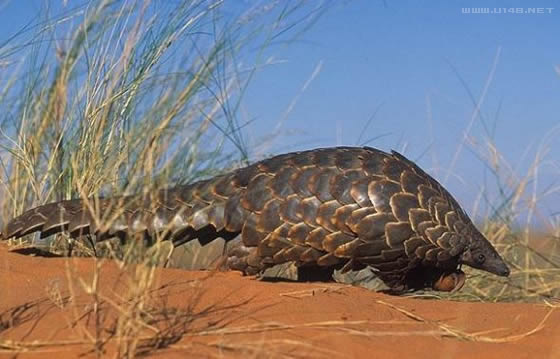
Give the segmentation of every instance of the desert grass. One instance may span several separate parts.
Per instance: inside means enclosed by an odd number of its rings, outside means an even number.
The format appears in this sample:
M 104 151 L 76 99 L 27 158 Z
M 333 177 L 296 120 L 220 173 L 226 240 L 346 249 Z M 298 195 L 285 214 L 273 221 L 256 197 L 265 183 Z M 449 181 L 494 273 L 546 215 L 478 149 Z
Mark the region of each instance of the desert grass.
M 467 142 L 470 149 L 479 159 L 486 173 L 486 181 L 479 191 L 479 199 L 472 210 L 477 226 L 494 245 L 504 258 L 512 271 L 509 278 L 503 278 L 468 268 L 463 268 L 469 277 L 463 290 L 443 297 L 460 300 L 481 301 L 506 301 L 541 302 L 560 297 L 560 254 L 557 218 L 543 203 L 558 195 L 560 188 L 554 184 L 541 184 L 541 172 L 557 173 L 557 168 L 549 150 L 552 141 L 558 131 L 554 128 L 550 133 L 537 147 L 525 173 L 521 172 L 522 167 L 508 162 L 505 156 L 499 152 L 493 138 L 489 134 L 483 141 L 470 138 Z
M 250 153 L 242 129 L 249 122 L 240 120 L 243 96 L 251 79 L 264 68 L 275 63 L 269 52 L 275 43 L 287 43 L 311 26 L 324 10 L 324 3 L 273 2 L 239 6 L 225 1 L 202 0 L 175 2 L 100 0 L 69 5 L 65 2 L 47 2 L 39 21 L 23 29 L 0 47 L 2 77 L 0 95 L 2 110 L 0 139 L 2 175 L 2 219 L 13 218 L 28 208 L 56 200 L 82 198 L 99 226 L 111 225 L 125 209 L 118 199 L 108 211 L 99 211 L 97 197 L 107 195 L 113 196 L 135 194 L 149 199 L 158 189 L 210 176 L 247 162 Z M 63 234 L 45 242 L 32 237 L 11 241 L 12 250 L 23 252 L 33 247 L 56 255 L 97 257 L 92 278 L 80 278 L 68 261 L 67 276 L 68 293 L 61 293 L 55 284 L 47 289 L 46 298 L 53 307 L 72 311 L 73 319 L 69 324 L 84 338 L 69 342 L 38 341 L 31 343 L 1 341 L 1 349 L 17 352 L 59 345 L 85 344 L 98 356 L 104 355 L 107 346 L 112 346 L 116 357 L 134 357 L 167 347 L 194 329 L 189 325 L 200 315 L 207 315 L 213 308 L 194 314 L 190 308 L 167 308 L 154 293 L 161 292 L 154 277 L 155 268 L 168 262 L 172 251 L 169 244 L 157 240 L 149 247 L 139 240 L 125 245 L 111 240 L 99 245 L 89 236 L 74 241 Z M 126 285 L 118 298 L 100 291 L 100 275 L 105 257 L 118 258 Z M 1 328 L 8 329 L 30 320 L 28 306 L 2 313 Z M 182 266 L 193 266 L 197 259 L 181 258 Z M 85 294 L 85 303 L 76 303 Z M 51 13 L 50 6 L 61 10 Z
M 191 338 L 200 332 L 221 329 L 237 319 L 235 310 L 243 307 L 246 302 L 239 301 L 232 304 L 216 302 L 208 305 L 200 305 L 201 298 L 204 294 L 199 285 L 204 279 L 181 283 L 168 283 L 160 286 L 145 275 L 153 275 L 154 265 L 148 271 L 144 265 L 135 264 L 133 268 L 123 268 L 121 280 L 125 283 L 120 284 L 118 294 L 107 288 L 103 290 L 99 286 L 99 276 L 102 271 L 96 270 L 88 280 L 72 273 L 72 269 L 68 269 L 68 289 L 53 296 L 53 290 L 47 287 L 47 295 L 38 302 L 27 303 L 2 313 L 2 330 L 16 329 L 20 326 L 41 320 L 48 312 L 58 309 L 57 316 L 59 320 L 52 326 L 54 331 L 51 338 L 40 340 L 0 340 L 0 351 L 13 354 L 29 352 L 47 352 L 64 347 L 74 347 L 81 355 L 108 356 L 122 358 L 129 358 L 148 355 L 156 351 L 167 349 L 184 338 Z M 167 304 L 167 300 L 170 295 L 180 293 L 185 296 L 186 304 L 179 307 Z M 65 340 L 55 339 L 54 335 L 61 330 L 71 330 L 72 336 Z M 94 263 L 101 270 L 100 260 Z

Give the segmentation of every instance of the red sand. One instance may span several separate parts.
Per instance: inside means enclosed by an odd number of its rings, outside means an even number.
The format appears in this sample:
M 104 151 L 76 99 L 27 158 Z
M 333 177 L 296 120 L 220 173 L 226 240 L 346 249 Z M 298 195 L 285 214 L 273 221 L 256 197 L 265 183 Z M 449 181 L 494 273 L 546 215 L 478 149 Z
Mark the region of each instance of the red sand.
M 222 273 L 199 272 L 157 268 L 153 288 L 165 287 L 155 292 L 153 320 L 139 335 L 152 337 L 156 327 L 168 341 L 159 341 L 159 348 L 149 345 L 149 356 L 182 357 L 221 357 L 376 358 L 560 358 L 560 312 L 544 305 L 521 304 L 468 303 L 395 297 L 341 284 L 265 282 L 242 276 L 236 272 Z M 92 340 L 96 328 L 92 300 L 81 288 L 80 281 L 91 284 L 95 260 L 32 257 L 8 252 L 6 246 L 0 245 L 0 355 L 15 356 L 14 346 L 22 345 L 28 350 L 17 357 L 44 356 L 73 358 L 79 355 L 94 356 Z M 101 296 L 99 309 L 100 337 L 109 337 L 116 311 L 106 301 L 120 301 L 127 291 L 127 278 L 114 262 L 108 261 L 101 266 L 98 292 Z M 178 321 L 172 326 L 172 314 L 165 320 L 162 313 L 177 310 L 184 312 L 189 309 L 194 313 L 184 318 L 195 318 L 190 322 Z M 118 344 L 115 339 L 102 347 L 102 356 L 115 356 Z M 69 277 L 75 288 L 73 301 L 67 301 Z M 41 302 L 28 309 L 13 309 L 33 301 Z M 461 333 L 472 337 L 458 338 Z M 483 342 L 489 338 L 496 342 Z

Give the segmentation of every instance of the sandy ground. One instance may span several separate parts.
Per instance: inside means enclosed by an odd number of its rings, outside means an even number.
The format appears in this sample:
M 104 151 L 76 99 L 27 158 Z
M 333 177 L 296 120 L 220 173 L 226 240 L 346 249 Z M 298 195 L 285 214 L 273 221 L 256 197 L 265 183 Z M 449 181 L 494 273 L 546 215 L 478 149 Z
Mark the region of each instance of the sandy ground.
M 109 261 L 99 264 L 98 276 L 94 276 L 96 264 L 95 260 L 34 257 L 8 252 L 4 244 L 0 247 L 0 354 L 9 357 L 32 357 L 45 356 L 63 358 L 125 355 L 126 349 L 136 344 L 138 352 L 150 356 L 173 357 L 221 357 L 266 358 L 271 357 L 330 358 L 560 358 L 560 310 L 544 304 L 521 304 L 468 303 L 396 297 L 341 284 L 274 282 L 265 282 L 242 276 L 238 273 L 216 273 L 170 269 L 154 270 L 152 291 L 132 292 L 139 281 L 141 270 L 132 281 L 130 272 L 123 273 L 115 262 Z M 135 303 L 143 294 L 151 296 L 149 303 Z M 97 283 L 97 288 L 87 293 L 87 288 Z M 115 319 L 120 311 L 121 322 Z M 129 311 L 130 306 L 141 310 Z M 130 340 L 124 340 L 126 332 Z

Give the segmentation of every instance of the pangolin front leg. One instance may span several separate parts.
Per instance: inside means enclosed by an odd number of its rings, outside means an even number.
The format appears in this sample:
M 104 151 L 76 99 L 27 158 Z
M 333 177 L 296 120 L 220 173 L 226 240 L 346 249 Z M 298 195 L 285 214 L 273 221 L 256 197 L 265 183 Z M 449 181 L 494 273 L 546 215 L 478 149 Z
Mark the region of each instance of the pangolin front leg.
M 457 267 L 463 264 L 503 276 L 509 275 L 509 269 L 493 247 L 476 228 L 454 198 L 434 179 L 412 162 L 396 152 L 388 153 L 371 148 L 337 147 L 297 152 L 276 156 L 214 178 L 160 191 L 150 196 L 135 196 L 64 201 L 37 207 L 10 221 L 3 232 L 3 238 L 19 237 L 38 230 L 43 237 L 65 230 L 73 237 L 92 233 L 99 240 L 116 236 L 126 239 L 139 234 L 152 239 L 172 240 L 175 246 L 197 238 L 203 245 L 219 237 L 228 241 L 240 236 L 241 245 L 231 250 L 226 261 L 228 267 L 249 274 L 258 273 L 276 264 L 294 262 L 305 279 L 324 279 L 335 269 L 346 271 L 369 267 L 391 288 L 401 291 L 429 288 L 448 290 L 462 285 L 464 279 Z

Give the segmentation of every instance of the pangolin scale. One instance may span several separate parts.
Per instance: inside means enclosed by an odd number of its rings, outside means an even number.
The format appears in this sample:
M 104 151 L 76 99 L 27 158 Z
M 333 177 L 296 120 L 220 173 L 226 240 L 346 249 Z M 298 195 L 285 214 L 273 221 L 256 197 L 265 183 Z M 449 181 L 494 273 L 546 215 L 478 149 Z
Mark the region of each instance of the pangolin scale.
M 373 148 L 337 147 L 282 154 L 207 180 L 159 191 L 153 196 L 128 196 L 108 198 L 76 199 L 47 204 L 27 211 L 9 222 L 2 233 L 2 239 L 22 236 L 37 231 L 44 237 L 63 231 L 74 237 L 93 233 L 99 241 L 116 235 L 124 239 L 139 235 L 170 240 L 177 246 L 195 238 L 204 244 L 219 237 L 230 240 L 240 235 L 242 243 L 228 252 L 225 266 L 251 275 L 277 264 L 294 261 L 301 274 L 308 270 L 331 274 L 333 269 L 356 270 L 369 266 L 394 291 L 415 290 L 430 287 L 440 290 L 455 290 L 464 283 L 464 275 L 458 267 L 464 264 L 502 276 L 509 276 L 509 269 L 497 252 L 477 229 L 455 199 L 434 179 L 411 161 L 395 151 L 388 153 Z

